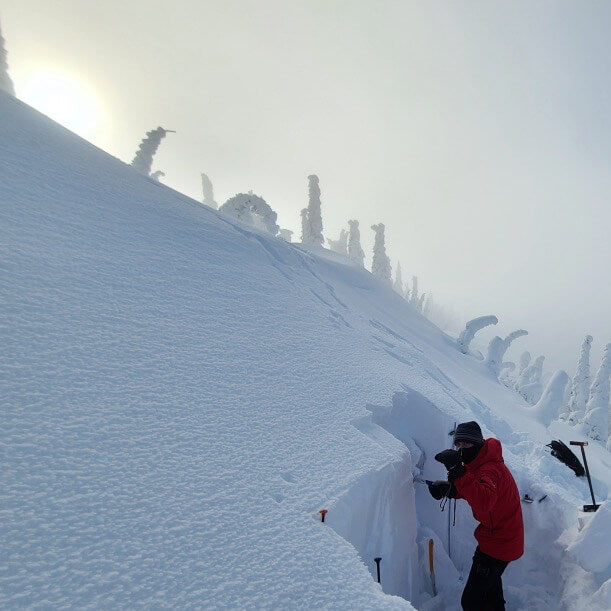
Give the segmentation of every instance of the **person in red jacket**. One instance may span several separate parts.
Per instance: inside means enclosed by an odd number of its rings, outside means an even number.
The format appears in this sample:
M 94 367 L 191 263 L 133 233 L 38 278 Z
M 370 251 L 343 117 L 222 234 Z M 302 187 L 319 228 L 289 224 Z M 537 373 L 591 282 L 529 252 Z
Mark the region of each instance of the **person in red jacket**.
M 505 607 L 501 577 L 508 563 L 522 556 L 524 549 L 524 531 L 519 493 L 513 477 L 503 461 L 501 442 L 494 438 L 483 439 L 481 429 L 475 421 L 458 424 L 454 434 L 454 444 L 457 450 L 445 450 L 436 455 L 435 459 L 443 464 L 448 471 L 448 481 L 434 481 L 429 487 L 430 494 L 438 500 L 445 497 L 464 499 L 469 503 L 474 517 L 479 523 L 474 533 L 478 544 L 476 548 L 470 573 L 461 598 L 461 604 L 464 611 L 504 611 Z

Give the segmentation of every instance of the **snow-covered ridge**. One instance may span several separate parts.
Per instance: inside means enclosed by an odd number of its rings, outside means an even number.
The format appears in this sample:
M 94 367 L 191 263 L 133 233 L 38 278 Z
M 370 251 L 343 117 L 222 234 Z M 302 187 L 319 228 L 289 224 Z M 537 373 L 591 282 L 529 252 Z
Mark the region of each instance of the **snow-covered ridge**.
M 0 92 L 0 185 L 2 266 L 3 415 L 0 433 L 4 459 L 0 485 L 1 606 L 257 608 L 410 609 L 406 596 L 418 608 L 454 607 L 474 546 L 470 512 L 459 504 L 450 560 L 447 553 L 447 516 L 412 475 L 436 479 L 444 474 L 430 454 L 446 444 L 452 422 L 477 419 L 487 435 L 499 437 L 522 492 L 548 498 L 525 508 L 527 554 L 506 571 L 508 608 L 559 609 L 563 595 L 573 608 L 602 608 L 609 568 L 602 560 L 579 569 L 583 539 L 577 539 L 577 508 L 588 500 L 586 483 L 551 457 L 544 446 L 553 437 L 568 440 L 568 425 L 554 423 L 549 431 L 536 421 L 530 406 L 496 381 L 484 364 L 458 351 L 457 346 L 390 288 L 335 253 L 315 253 L 242 225 L 157 183 Z M 591 445 L 588 456 L 599 501 L 608 497 L 609 454 Z M 436 540 L 439 598 L 432 600 L 422 545 L 431 537 Z M 375 583 L 373 557 L 382 557 L 382 588 Z M 329 508 L 327 522 L 321 524 L 318 509 Z M 558 588 L 558 572 L 565 574 L 566 591 Z M 590 527 L 597 533 L 606 514 Z M 574 540 L 573 554 L 563 551 Z

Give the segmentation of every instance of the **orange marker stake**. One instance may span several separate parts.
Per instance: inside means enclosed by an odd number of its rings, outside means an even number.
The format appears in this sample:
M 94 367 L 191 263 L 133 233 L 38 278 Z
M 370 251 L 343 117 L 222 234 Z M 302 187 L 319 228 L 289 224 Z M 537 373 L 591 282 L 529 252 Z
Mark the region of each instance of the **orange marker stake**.
M 433 597 L 437 596 L 436 584 L 435 581 L 434 566 L 433 551 L 434 543 L 433 539 L 429 539 L 429 566 L 431 578 L 432 585 Z

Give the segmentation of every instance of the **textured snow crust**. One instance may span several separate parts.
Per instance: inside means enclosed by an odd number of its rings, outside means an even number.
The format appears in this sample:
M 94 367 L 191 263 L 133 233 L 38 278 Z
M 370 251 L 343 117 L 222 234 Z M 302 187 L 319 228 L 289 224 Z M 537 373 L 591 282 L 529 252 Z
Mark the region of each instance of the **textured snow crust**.
M 580 505 L 587 501 L 587 484 L 549 455 L 545 442 L 579 436 L 579 430 L 555 421 L 547 430 L 519 395 L 499 384 L 484 363 L 457 350 L 456 341 L 440 332 L 393 291 L 339 255 L 290 244 L 243 225 L 140 174 L 13 99 L 0 93 L 0 201 L 2 389 L 0 504 L 0 607 L 61 608 L 218 608 L 457 609 L 475 544 L 471 511 L 459 501 L 449 542 L 447 515 L 412 476 L 439 479 L 445 472 L 431 457 L 450 443 L 448 433 L 456 421 L 478 419 L 486 436 L 498 436 L 522 493 L 545 500 L 524 506 L 527 554 L 509 567 L 505 577 L 507 609 L 603 609 L 609 590 L 608 577 L 595 566 L 583 566 L 576 526 Z M 610 454 L 593 443 L 588 455 L 598 499 L 608 498 Z M 435 540 L 438 597 L 432 598 L 426 551 L 429 537 Z M 381 557 L 382 584 L 376 584 L 374 557 Z M 324 525 L 317 511 L 329 509 Z

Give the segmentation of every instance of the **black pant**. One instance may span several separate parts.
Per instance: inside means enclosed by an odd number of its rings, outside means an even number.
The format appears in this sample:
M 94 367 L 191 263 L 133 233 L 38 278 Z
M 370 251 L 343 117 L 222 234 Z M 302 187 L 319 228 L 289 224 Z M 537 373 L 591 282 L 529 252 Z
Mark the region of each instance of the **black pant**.
M 462 610 L 467 611 L 504 611 L 505 609 L 501 576 L 509 562 L 496 559 L 484 553 L 477 546 L 473 558 L 473 562 L 467 582 L 465 586 L 461 600 Z

